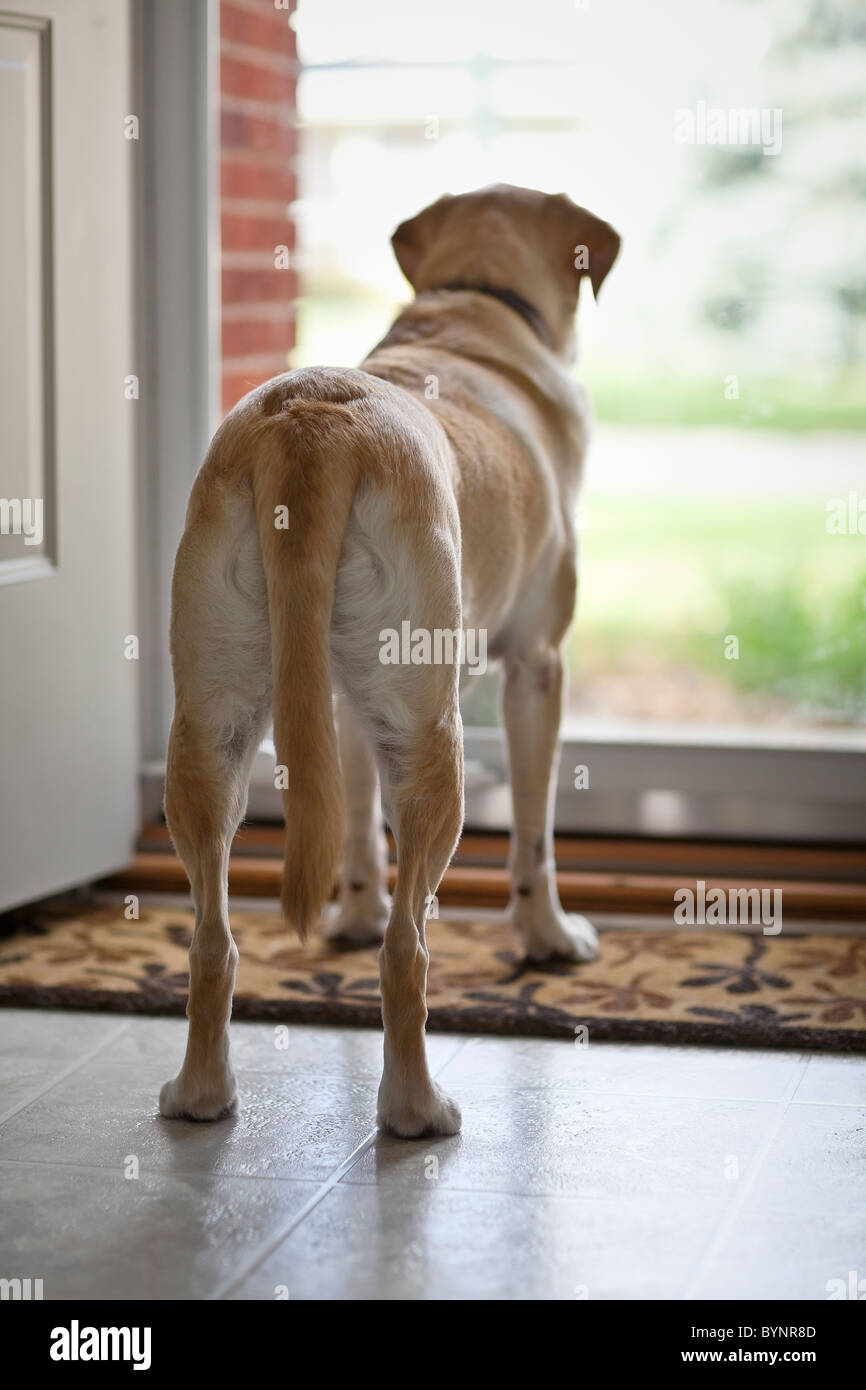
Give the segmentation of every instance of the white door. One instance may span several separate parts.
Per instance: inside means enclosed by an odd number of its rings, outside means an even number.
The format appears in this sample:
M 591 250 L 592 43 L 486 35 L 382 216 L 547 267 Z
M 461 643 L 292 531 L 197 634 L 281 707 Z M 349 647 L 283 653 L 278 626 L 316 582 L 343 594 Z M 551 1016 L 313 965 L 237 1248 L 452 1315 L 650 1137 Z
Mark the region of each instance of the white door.
M 137 663 L 129 637 L 135 637 L 133 493 L 133 444 L 136 409 L 132 301 L 130 192 L 138 143 L 125 137 L 131 108 L 130 18 L 128 0 L 16 0 L 13 11 L 0 8 L 0 910 L 93 878 L 128 863 L 137 822 Z

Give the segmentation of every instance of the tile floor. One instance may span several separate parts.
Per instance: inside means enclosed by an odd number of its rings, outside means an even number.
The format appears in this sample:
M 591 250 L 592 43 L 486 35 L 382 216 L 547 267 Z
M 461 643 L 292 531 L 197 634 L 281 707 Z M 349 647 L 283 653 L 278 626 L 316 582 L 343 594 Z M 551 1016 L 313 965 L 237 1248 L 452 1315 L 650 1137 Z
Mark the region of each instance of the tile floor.
M 43 1278 L 44 1297 L 189 1299 L 432 1298 L 550 1299 L 825 1298 L 828 1279 L 866 1278 L 866 1060 L 824 1055 L 595 1043 L 581 1049 L 564 1042 L 435 1035 L 430 1038 L 431 1067 L 464 1108 L 464 1130 L 457 1138 L 407 1143 L 376 1137 L 373 1125 L 382 1040 L 372 1031 L 292 1026 L 281 1050 L 272 1025 L 234 1024 L 233 1045 L 243 1107 L 237 1118 L 206 1126 L 160 1119 L 155 1104 L 160 1085 L 181 1062 L 184 1021 L 0 1009 L 0 1277 Z

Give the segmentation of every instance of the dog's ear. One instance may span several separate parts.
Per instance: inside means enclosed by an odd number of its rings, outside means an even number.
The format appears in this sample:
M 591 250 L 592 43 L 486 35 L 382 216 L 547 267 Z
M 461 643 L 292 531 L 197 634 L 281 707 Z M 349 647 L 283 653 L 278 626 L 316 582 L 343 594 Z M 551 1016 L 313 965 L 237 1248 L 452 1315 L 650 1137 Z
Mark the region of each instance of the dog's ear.
M 418 269 L 425 254 L 437 234 L 448 204 L 452 201 L 452 195 L 446 193 L 434 203 L 412 218 L 400 224 L 391 238 L 391 244 L 402 272 L 412 286 L 416 287 Z
M 556 197 L 565 210 L 569 228 L 570 255 L 579 276 L 589 275 L 594 296 L 597 300 L 603 282 L 615 262 L 621 243 L 620 237 L 613 227 L 587 210 L 574 204 L 564 193 Z

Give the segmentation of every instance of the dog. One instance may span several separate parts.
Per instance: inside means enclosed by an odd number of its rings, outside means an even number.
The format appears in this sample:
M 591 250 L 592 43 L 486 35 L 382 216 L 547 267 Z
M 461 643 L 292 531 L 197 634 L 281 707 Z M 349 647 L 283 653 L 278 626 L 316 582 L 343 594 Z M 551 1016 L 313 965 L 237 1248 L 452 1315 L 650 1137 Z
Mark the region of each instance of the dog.
M 325 931 L 333 940 L 378 941 L 385 1057 L 376 1114 L 381 1129 L 405 1138 L 457 1133 L 460 1110 L 429 1075 L 425 1047 L 428 908 L 462 832 L 463 762 L 459 662 L 385 662 L 381 636 L 408 621 L 413 632 L 486 632 L 489 654 L 504 665 L 504 711 L 513 799 L 510 920 L 528 958 L 587 961 L 597 953 L 596 931 L 584 917 L 566 915 L 558 900 L 553 859 L 552 805 L 563 683 L 561 647 L 576 605 L 576 500 L 589 429 L 588 400 L 570 372 L 580 281 L 587 276 L 596 296 L 617 255 L 621 239 L 611 226 L 566 197 L 501 185 L 439 200 L 397 228 L 391 245 L 415 296 L 359 369 L 310 368 L 288 372 L 249 392 L 220 425 L 193 486 L 173 576 L 171 636 L 175 705 L 167 762 L 165 817 L 191 883 L 196 923 L 189 954 L 188 1045 L 181 1071 L 160 1091 L 161 1114 L 211 1121 L 238 1105 L 227 1037 L 238 953 L 229 927 L 227 873 L 230 845 L 245 812 L 251 762 L 272 717 L 286 822 L 282 912 L 303 940 L 319 921 L 342 861 L 338 914 Z M 397 843 L 397 885 L 388 901 L 382 807 Z

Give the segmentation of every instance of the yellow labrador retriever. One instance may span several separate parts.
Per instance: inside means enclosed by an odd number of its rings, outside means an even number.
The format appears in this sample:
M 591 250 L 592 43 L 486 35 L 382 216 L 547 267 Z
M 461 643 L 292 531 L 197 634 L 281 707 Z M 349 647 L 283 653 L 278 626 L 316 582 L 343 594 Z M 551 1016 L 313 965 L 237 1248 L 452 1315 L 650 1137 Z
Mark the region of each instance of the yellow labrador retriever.
M 301 938 L 318 922 L 342 859 L 339 914 L 328 930 L 331 936 L 382 941 L 380 961 L 385 1050 L 377 1116 L 382 1127 L 402 1137 L 455 1133 L 461 1124 L 457 1105 L 432 1081 L 425 1056 L 426 913 L 460 835 L 463 811 L 462 728 L 458 705 L 461 634 L 484 634 L 490 656 L 505 664 L 504 704 L 514 808 L 511 922 L 529 957 L 589 960 L 597 950 L 595 932 L 585 918 L 565 915 L 558 900 L 552 854 L 552 790 L 564 678 L 560 648 L 574 610 L 576 584 L 575 506 L 588 429 L 587 400 L 569 370 L 580 279 L 587 274 L 596 295 L 619 250 L 617 232 L 567 198 L 501 185 L 462 196 L 445 196 L 397 229 L 392 246 L 416 297 L 358 371 L 319 367 L 289 372 L 248 393 L 221 424 L 193 487 L 174 573 L 171 641 L 176 697 L 167 768 L 166 816 L 191 882 L 197 921 L 190 951 L 189 1034 L 184 1066 L 160 1093 L 162 1114 L 212 1120 L 237 1106 L 228 1035 L 237 956 L 228 916 L 227 863 L 232 838 L 244 814 L 251 761 L 272 716 L 287 826 L 282 908 Z M 393 903 L 387 900 L 379 790 L 399 856 Z M 387 655 L 387 634 L 401 633 L 400 656 Z M 331 707 L 339 692 L 339 745 Z

